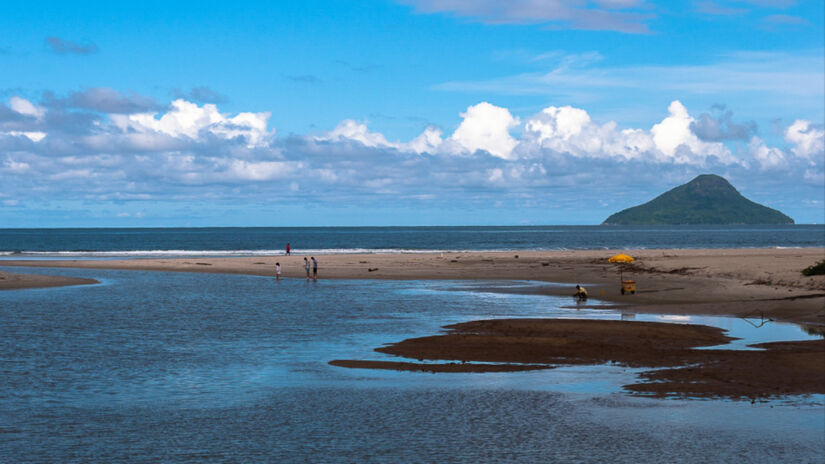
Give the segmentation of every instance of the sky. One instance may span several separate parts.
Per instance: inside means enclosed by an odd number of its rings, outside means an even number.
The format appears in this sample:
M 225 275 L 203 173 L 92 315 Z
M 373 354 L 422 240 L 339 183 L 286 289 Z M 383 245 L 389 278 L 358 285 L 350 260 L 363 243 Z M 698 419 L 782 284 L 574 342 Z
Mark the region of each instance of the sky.
M 723 175 L 747 198 L 786 213 L 800 223 L 825 223 L 825 3 L 820 0 L 717 0 L 676 2 L 648 0 L 393 0 L 277 2 L 122 2 L 5 0 L 0 17 L 0 227 L 298 226 L 599 224 L 612 213 L 642 203 L 703 173 Z

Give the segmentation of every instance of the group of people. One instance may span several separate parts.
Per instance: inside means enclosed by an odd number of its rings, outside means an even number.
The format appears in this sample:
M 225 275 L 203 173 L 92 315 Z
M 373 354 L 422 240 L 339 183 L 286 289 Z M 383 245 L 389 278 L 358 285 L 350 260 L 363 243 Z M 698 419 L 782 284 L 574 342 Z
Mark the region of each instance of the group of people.
M 306 280 L 309 281 L 311 277 L 315 281 L 317 281 L 318 275 L 318 262 L 314 256 L 308 259 L 304 256 L 304 265 L 306 273 Z M 275 272 L 276 280 L 280 281 L 282 271 L 280 263 L 276 261 L 275 268 Z

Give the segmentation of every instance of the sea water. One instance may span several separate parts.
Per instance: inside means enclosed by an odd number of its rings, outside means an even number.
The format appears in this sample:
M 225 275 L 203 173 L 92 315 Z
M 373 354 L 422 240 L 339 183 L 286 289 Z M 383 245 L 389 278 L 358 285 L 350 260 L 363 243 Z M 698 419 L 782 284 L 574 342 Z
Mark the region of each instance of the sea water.
M 654 248 L 732 248 L 825 247 L 825 225 L 723 226 L 516 226 L 494 227 L 340 227 L 284 228 L 271 227 L 247 228 L 189 228 L 37 229 L 0 229 L 0 258 L 5 257 L 68 257 L 73 259 L 86 257 L 159 256 L 247 256 L 281 254 L 288 242 L 296 253 L 328 254 L 333 253 L 429 252 L 440 251 L 507 250 L 635 249 Z
M 382 344 L 439 333 L 443 325 L 474 319 L 513 317 L 621 317 L 621 313 L 577 308 L 570 298 L 496 292 L 510 282 L 311 281 L 253 276 L 121 271 L 13 268 L 9 271 L 89 277 L 101 281 L 96 285 L 0 292 L 0 462 L 499 462 L 821 462 L 825 438 L 825 405 L 821 394 L 760 403 L 724 400 L 662 400 L 630 396 L 620 386 L 636 382 L 638 370 L 614 366 L 576 366 L 535 372 L 435 374 L 347 369 L 328 365 L 331 359 L 393 359 L 372 350 Z M 522 281 L 519 285 L 548 285 Z

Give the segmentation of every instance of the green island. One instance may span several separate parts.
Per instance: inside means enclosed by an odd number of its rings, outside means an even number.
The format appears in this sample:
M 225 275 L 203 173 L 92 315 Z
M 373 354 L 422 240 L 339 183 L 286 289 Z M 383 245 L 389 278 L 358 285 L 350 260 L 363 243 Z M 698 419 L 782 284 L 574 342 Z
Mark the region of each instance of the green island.
M 794 219 L 774 209 L 756 203 L 744 197 L 725 178 L 711 174 L 704 174 L 655 198 L 647 203 L 626 209 L 612 215 L 603 222 L 604 225 L 653 225 L 706 224 L 794 224 Z

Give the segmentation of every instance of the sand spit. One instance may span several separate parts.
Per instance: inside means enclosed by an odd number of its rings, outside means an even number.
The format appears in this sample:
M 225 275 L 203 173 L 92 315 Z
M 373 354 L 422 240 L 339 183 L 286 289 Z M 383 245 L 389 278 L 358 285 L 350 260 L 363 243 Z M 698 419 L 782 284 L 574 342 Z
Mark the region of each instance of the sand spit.
M 92 284 L 99 283 L 97 280 L 91 279 L 56 276 L 51 276 L 11 273 L 0 271 L 0 290 L 8 290 L 32 288 L 42 288 Z

